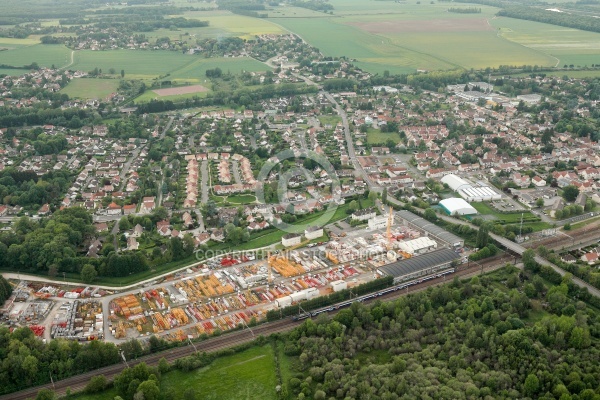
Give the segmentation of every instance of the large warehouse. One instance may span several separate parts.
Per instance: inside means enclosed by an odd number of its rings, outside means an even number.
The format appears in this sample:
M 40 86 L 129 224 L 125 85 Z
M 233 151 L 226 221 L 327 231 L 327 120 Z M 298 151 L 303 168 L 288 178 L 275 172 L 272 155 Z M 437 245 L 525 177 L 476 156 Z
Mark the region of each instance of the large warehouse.
M 432 250 L 437 248 L 437 242 L 427 237 L 422 237 L 411 240 L 399 242 L 399 249 L 412 255 L 426 253 Z
M 476 202 L 497 200 L 501 199 L 501 195 L 493 189 L 482 182 L 478 182 L 478 186 L 474 186 L 469 182 L 454 174 L 445 175 L 441 180 L 441 182 L 447 184 L 451 189 L 459 194 L 464 200 L 471 202 Z
M 470 215 L 477 214 L 477 210 L 464 200 L 460 198 L 450 198 L 439 201 L 439 205 L 444 209 L 444 211 L 450 215 Z
M 402 223 L 408 226 L 413 227 L 424 232 L 439 241 L 444 242 L 453 247 L 460 247 L 464 246 L 464 239 L 449 232 L 427 220 L 413 213 L 406 210 L 401 210 L 395 213 L 403 220 Z
M 394 284 L 423 276 L 429 275 L 435 272 L 449 268 L 454 260 L 457 260 L 459 257 L 455 251 L 444 248 L 430 253 L 414 257 L 409 259 L 401 260 L 383 266 L 378 269 L 378 273 L 385 276 L 392 276 L 394 279 Z

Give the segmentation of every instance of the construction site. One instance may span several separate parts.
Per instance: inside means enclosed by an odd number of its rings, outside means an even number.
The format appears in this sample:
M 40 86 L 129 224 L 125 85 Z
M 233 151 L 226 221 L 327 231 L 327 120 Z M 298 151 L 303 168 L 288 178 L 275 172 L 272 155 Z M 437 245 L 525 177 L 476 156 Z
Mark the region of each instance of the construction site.
M 358 227 L 338 235 L 331 235 L 332 240 L 317 247 L 304 247 L 310 242 L 304 241 L 283 251 L 269 252 L 260 260 L 244 256 L 225 256 L 187 270 L 187 276 L 180 279 L 167 279 L 158 285 L 131 293 L 115 299 L 110 303 L 110 329 L 115 339 L 158 334 L 172 340 L 180 340 L 230 329 L 249 323 L 252 318 L 258 320 L 264 317 L 268 310 L 281 308 L 375 279 L 381 266 L 433 252 L 440 247 L 451 247 L 447 242 L 418 225 L 417 216 L 412 214 L 396 218 L 402 223 L 396 224 L 394 220 L 395 213 L 391 211 L 385 216 L 385 224 L 378 229 Z

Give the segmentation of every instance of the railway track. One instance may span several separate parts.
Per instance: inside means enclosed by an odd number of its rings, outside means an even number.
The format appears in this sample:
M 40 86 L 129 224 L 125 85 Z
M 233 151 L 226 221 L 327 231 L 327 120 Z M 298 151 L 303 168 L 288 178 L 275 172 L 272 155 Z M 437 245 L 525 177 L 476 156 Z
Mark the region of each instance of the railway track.
M 142 362 L 151 365 L 157 365 L 159 360 L 164 357 L 170 364 L 178 359 L 192 354 L 196 351 L 209 353 L 249 342 L 262 335 L 266 337 L 272 334 L 288 331 L 301 324 L 289 318 L 258 325 L 251 330 L 247 329 L 224 334 L 195 344 L 195 348 L 191 345 L 179 347 L 127 361 L 127 366 L 132 367 Z M 68 387 L 73 393 L 83 390 L 91 378 L 98 375 L 103 375 L 110 381 L 126 367 L 125 363 L 119 363 L 82 374 L 51 383 L 0 396 L 0 400 L 17 400 L 34 399 L 39 389 L 52 389 L 60 396 L 64 396 Z M 390 292 L 368 300 L 363 303 L 369 303 L 378 300 L 390 301 L 405 295 L 422 291 L 430 287 L 439 285 L 449 282 L 455 277 L 466 277 L 480 274 L 483 270 L 487 272 L 502 267 L 507 262 L 514 261 L 515 257 L 504 253 L 477 264 L 473 263 L 463 268 L 457 268 L 456 272 L 448 277 L 434 278 L 398 291 Z M 331 311 L 328 315 L 335 315 L 337 311 Z

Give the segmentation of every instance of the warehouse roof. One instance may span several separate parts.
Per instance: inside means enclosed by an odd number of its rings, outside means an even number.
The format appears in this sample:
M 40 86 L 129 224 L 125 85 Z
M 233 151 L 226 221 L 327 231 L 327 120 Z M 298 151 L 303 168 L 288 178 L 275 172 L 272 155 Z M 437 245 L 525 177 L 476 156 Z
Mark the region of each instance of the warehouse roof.
M 435 238 L 439 239 L 451 245 L 454 245 L 458 243 L 464 243 L 464 239 L 461 238 L 420 217 L 413 213 L 405 210 L 401 210 L 396 213 L 400 218 L 404 219 L 431 235 Z
M 460 215 L 469 214 L 477 214 L 477 210 L 462 198 L 447 198 L 449 199 L 444 199 L 439 202 L 439 205 L 443 207 L 450 215 L 454 215 L 456 212 Z
M 410 274 L 429 268 L 446 263 L 448 263 L 458 258 L 458 255 L 452 250 L 445 248 L 424 255 L 412 257 L 412 258 L 394 262 L 379 268 L 379 271 L 395 278 Z

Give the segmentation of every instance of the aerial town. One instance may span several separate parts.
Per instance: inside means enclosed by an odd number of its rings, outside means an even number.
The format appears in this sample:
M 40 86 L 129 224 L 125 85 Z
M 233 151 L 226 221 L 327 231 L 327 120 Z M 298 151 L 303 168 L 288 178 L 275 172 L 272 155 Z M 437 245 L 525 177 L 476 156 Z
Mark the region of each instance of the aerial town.
M 600 77 L 598 1 L 522 3 L 478 0 L 473 3 L 343 0 L 104 0 L 100 1 L 4 0 L 0 24 L 0 339 L 0 399 L 182 400 L 238 399 L 287 400 L 439 398 L 452 399 L 598 399 L 600 343 Z

